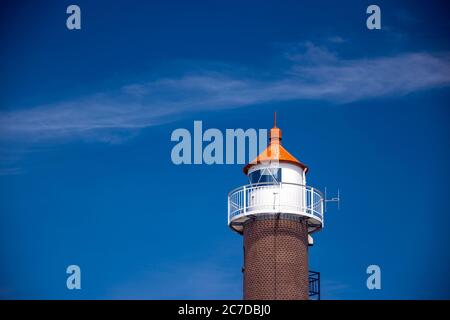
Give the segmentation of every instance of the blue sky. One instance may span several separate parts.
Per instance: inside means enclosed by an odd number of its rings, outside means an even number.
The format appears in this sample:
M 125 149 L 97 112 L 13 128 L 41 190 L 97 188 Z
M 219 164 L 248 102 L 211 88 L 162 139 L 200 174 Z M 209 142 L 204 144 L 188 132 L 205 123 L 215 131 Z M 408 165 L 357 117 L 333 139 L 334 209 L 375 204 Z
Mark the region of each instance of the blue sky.
M 315 238 L 316 245 L 310 250 L 310 268 L 321 272 L 323 299 L 415 299 L 450 298 L 450 247 L 446 198 L 449 193 L 449 129 L 450 67 L 448 6 L 438 1 L 377 1 L 382 13 L 382 30 L 369 31 L 365 26 L 367 1 L 345 1 L 336 6 L 335 1 L 207 1 L 203 2 L 77 1 L 82 13 L 82 30 L 70 31 L 65 27 L 67 1 L 12 1 L 3 5 L 0 14 L 0 222 L 0 298 L 116 299 L 241 298 L 242 238 L 227 228 L 227 191 L 247 182 L 240 165 L 174 165 L 170 160 L 172 131 L 178 128 L 193 129 L 193 120 L 202 120 L 204 128 L 270 128 L 275 109 L 284 138 L 283 145 L 309 167 L 308 184 L 331 191 L 341 189 L 341 210 L 327 211 L 325 228 Z M 72 263 L 82 267 L 82 290 L 67 291 L 65 268 Z M 366 266 L 377 263 L 382 269 L 382 291 L 366 289 Z

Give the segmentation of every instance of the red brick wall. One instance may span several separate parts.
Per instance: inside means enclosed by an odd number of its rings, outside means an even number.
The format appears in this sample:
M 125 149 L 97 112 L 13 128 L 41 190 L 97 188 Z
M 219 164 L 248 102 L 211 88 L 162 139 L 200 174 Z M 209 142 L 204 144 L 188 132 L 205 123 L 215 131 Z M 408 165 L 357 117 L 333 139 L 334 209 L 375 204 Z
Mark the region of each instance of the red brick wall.
M 307 227 L 304 221 L 271 218 L 267 219 L 254 220 L 246 223 L 243 234 L 244 238 L 244 299 L 257 299 L 300 300 L 308 299 L 308 258 Z

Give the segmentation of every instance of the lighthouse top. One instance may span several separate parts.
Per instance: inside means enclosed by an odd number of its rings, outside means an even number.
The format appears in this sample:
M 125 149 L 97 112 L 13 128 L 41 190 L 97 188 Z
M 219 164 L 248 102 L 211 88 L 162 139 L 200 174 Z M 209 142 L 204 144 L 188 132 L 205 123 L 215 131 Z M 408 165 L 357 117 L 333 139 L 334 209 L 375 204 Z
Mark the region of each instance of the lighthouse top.
M 266 149 L 253 160 L 244 167 L 243 171 L 247 175 L 250 168 L 255 165 L 263 163 L 267 163 L 280 162 L 290 163 L 299 167 L 303 169 L 305 173 L 308 171 L 308 167 L 304 164 L 298 160 L 292 155 L 281 145 L 282 135 L 281 129 L 276 126 L 276 112 L 274 115 L 274 125 L 270 132 L 270 140 L 269 144 Z

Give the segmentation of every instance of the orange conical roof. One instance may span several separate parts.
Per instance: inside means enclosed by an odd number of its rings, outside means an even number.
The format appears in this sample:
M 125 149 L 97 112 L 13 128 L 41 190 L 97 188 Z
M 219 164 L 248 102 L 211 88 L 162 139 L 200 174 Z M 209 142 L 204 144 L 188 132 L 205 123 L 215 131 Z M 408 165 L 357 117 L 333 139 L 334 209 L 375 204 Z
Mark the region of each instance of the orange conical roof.
M 293 164 L 298 166 L 302 168 L 306 173 L 309 168 L 298 160 L 285 149 L 281 144 L 282 134 L 281 129 L 277 128 L 276 123 L 276 112 L 275 114 L 274 123 L 274 127 L 270 131 L 270 142 L 267 148 L 259 155 L 252 161 L 245 166 L 243 170 L 246 175 L 250 168 L 254 165 L 262 163 L 267 163 L 267 164 L 275 162 L 285 162 Z

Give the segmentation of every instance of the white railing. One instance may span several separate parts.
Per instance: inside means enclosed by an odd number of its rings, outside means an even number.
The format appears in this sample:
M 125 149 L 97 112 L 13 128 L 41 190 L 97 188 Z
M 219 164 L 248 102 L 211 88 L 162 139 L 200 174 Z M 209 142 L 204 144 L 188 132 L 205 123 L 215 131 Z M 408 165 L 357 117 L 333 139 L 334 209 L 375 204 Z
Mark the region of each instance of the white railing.
M 313 187 L 290 183 L 261 183 L 246 185 L 238 188 L 231 191 L 228 196 L 228 224 L 241 221 L 247 216 L 260 214 L 283 213 L 287 214 L 300 215 L 308 218 L 320 228 L 323 226 L 324 198 L 321 192 Z

